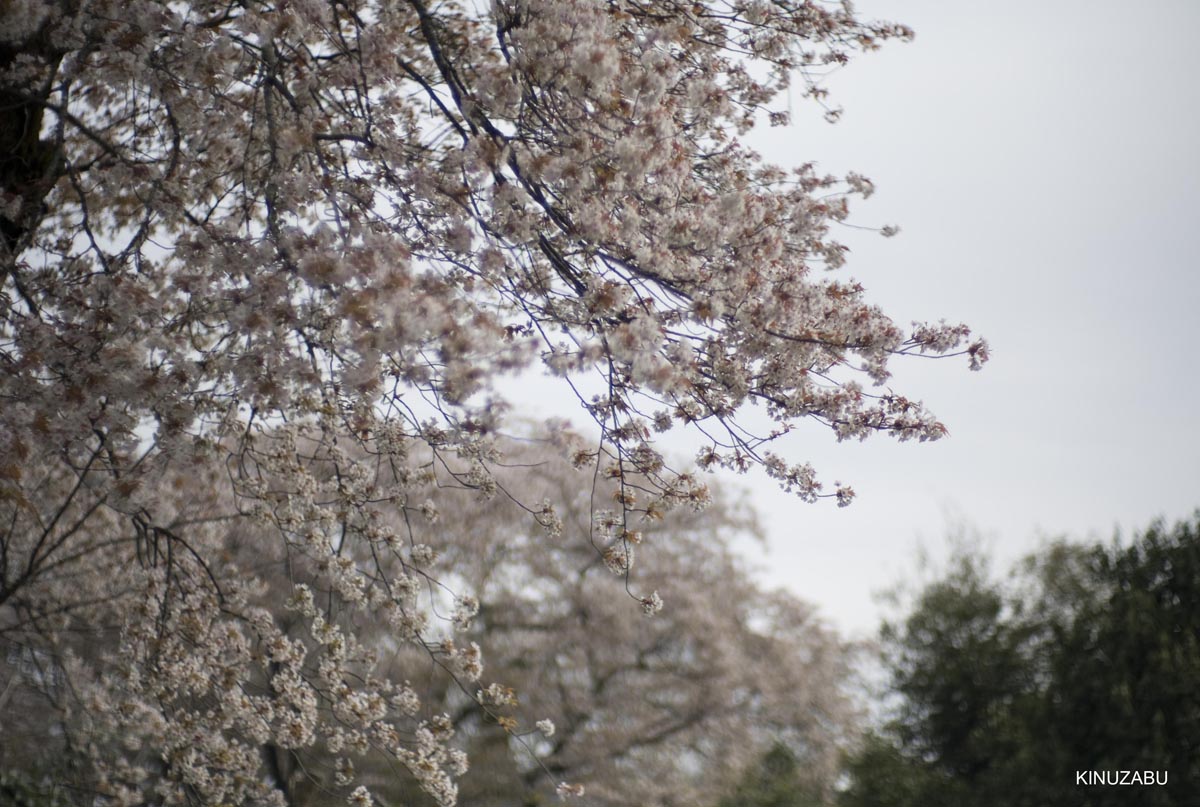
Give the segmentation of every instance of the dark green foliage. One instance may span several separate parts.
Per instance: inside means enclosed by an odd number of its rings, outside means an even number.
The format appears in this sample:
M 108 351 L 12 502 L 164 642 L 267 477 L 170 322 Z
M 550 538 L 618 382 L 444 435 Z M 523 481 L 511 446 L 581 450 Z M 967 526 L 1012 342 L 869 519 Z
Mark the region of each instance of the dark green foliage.
M 849 762 L 847 771 L 853 784 L 852 788 L 840 796 L 839 804 L 847 807 L 957 807 L 964 794 L 964 784 L 903 753 L 891 738 L 874 735 L 868 737 L 862 748 Z
M 735 790 L 720 801 L 718 807 L 819 807 L 825 803 L 818 788 L 806 780 L 794 754 L 783 743 L 776 743 L 762 758 L 756 767 L 747 772 Z
M 1029 561 L 1012 586 L 989 579 L 979 557 L 963 556 L 946 576 L 925 588 L 904 623 L 884 628 L 883 641 L 891 691 L 897 702 L 892 721 L 849 762 L 851 785 L 840 801 L 846 807 L 1038 807 L 1042 805 L 1189 807 L 1200 804 L 1200 534 L 1195 523 L 1168 528 L 1156 523 L 1130 546 L 1086 547 L 1055 545 Z M 1076 783 L 1076 771 L 1166 771 L 1170 777 L 1167 786 L 1088 786 Z
M 1200 805 L 1200 534 L 1196 524 L 1181 524 L 1172 531 L 1156 524 L 1129 549 L 1096 554 L 1096 575 L 1108 589 L 1108 598 L 1099 609 L 1076 620 L 1054 662 L 1049 721 L 1063 761 L 1078 760 L 1078 767 L 1099 770 L 1169 770 L 1169 786 L 1145 789 L 1139 805 Z M 1090 803 L 1100 807 L 1129 804 L 1121 788 L 1096 788 Z
M 52 782 L 49 777 L 35 778 L 19 771 L 5 771 L 0 771 L 0 804 L 4 807 L 67 807 L 72 803 L 67 797 L 67 791 Z

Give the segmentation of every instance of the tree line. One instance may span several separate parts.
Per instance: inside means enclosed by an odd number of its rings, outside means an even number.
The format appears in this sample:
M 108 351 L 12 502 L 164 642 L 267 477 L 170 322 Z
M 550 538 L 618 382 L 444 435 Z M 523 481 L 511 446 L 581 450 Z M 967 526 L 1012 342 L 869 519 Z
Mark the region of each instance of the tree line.
M 846 759 L 841 789 L 831 801 L 814 794 L 802 781 L 803 764 L 782 744 L 772 749 L 720 805 L 766 807 L 1033 807 L 1051 804 L 1084 807 L 1180 807 L 1200 803 L 1200 517 L 1172 525 L 1156 521 L 1129 541 L 1094 544 L 1055 542 L 1027 558 L 1004 578 L 993 573 L 988 557 L 977 549 L 961 548 L 945 572 L 919 589 L 905 613 L 881 626 L 878 660 L 888 678 L 876 706 L 888 717 L 867 732 Z
M 383 625 L 360 625 L 358 651 L 376 655 L 374 670 L 404 684 L 389 694 L 395 702 L 433 702 L 471 764 L 457 780 L 464 804 L 520 807 L 551 803 L 560 781 L 588 781 L 588 803 L 778 807 L 1029 807 L 1041 804 L 1180 806 L 1194 804 L 1200 767 L 1200 517 L 1171 526 L 1156 522 L 1126 542 L 1050 544 L 1000 576 L 980 550 L 962 547 L 942 573 L 916 590 L 903 612 L 883 625 L 874 647 L 844 641 L 809 605 L 791 595 L 763 589 L 739 558 L 735 543 L 761 534 L 753 511 L 718 489 L 706 511 L 675 511 L 646 530 L 643 540 L 656 548 L 640 572 L 676 605 L 649 619 L 611 595 L 611 573 L 589 548 L 527 529 L 518 505 L 500 506 L 467 489 L 447 496 L 452 506 L 412 536 L 428 548 L 429 581 L 454 570 L 459 588 L 478 592 L 478 606 L 429 585 L 428 606 L 460 621 L 459 641 L 489 641 L 488 682 L 465 692 Z M 48 645 L 4 634 L 0 662 L 5 731 L 0 740 L 0 795 L 16 807 L 70 806 L 90 800 L 88 755 L 128 758 L 151 773 L 163 760 L 143 711 L 124 722 L 69 708 L 86 691 L 95 699 L 116 685 L 79 674 L 89 668 L 127 677 L 138 658 L 120 664 L 109 656 L 109 643 L 181 658 L 169 644 L 133 645 L 128 591 L 117 586 L 110 602 L 72 619 L 73 637 Z M 382 805 L 432 802 L 420 783 L 370 739 L 349 734 L 295 748 L 267 742 L 262 753 L 289 805 L 325 805 L 340 782 L 353 775 Z M 288 558 L 268 554 L 265 528 L 208 515 L 228 564 L 255 570 L 259 589 L 225 605 L 251 611 L 291 590 Z M 592 491 L 574 491 L 568 468 L 536 441 L 506 448 L 522 469 L 506 482 L 525 499 L 558 496 L 564 501 L 562 530 L 581 529 L 592 516 Z M 229 655 L 222 662 L 244 680 L 242 695 L 270 685 L 291 654 L 320 654 L 323 642 L 295 618 L 275 636 L 280 657 L 257 667 Z M 190 687 L 146 678 L 177 716 L 220 714 L 225 694 L 193 668 Z M 180 626 L 195 641 L 212 641 L 221 624 Z M 882 667 L 887 685 L 867 697 L 864 670 Z M 178 503 L 183 520 L 213 507 L 212 501 Z M 71 743 L 85 733 L 114 746 L 78 749 Z M 180 497 L 190 490 L 167 479 L 159 495 Z M 153 627 L 161 614 L 140 616 Z

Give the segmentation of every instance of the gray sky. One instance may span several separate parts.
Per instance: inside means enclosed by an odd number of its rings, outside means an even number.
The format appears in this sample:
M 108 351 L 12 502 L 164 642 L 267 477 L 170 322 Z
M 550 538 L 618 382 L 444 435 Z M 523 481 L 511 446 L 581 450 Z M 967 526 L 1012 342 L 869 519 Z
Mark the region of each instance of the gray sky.
M 850 482 L 859 496 L 850 508 L 794 502 L 760 474 L 736 477 L 763 514 L 770 533 L 770 551 L 747 550 L 766 578 L 818 604 L 826 617 L 845 630 L 868 633 L 883 610 L 871 596 L 913 570 L 919 542 L 936 557 L 945 552 L 944 536 L 959 519 L 979 529 L 1002 562 L 1032 550 L 1043 536 L 1110 537 L 1118 526 L 1127 534 L 1158 516 L 1181 519 L 1200 506 L 1200 363 L 1192 356 L 1200 338 L 1196 243 L 1200 233 L 1200 51 L 1192 40 L 1200 25 L 1200 4 L 1190 0 L 1147 0 L 1143 2 L 876 0 L 856 4 L 863 15 L 902 21 L 916 30 L 916 39 L 859 58 L 825 82 L 845 116 L 832 127 L 797 95 L 792 126 L 756 132 L 749 141 L 773 162 L 793 164 L 814 160 L 830 172 L 858 171 L 876 181 L 877 194 L 852 208 L 852 221 L 866 225 L 900 224 L 903 232 L 893 239 L 848 230 L 841 238 L 853 247 L 845 273 L 863 282 L 870 296 L 897 320 L 964 320 L 991 342 L 994 359 L 978 374 L 959 359 L 897 363 L 893 389 L 926 402 L 950 429 L 950 438 L 933 444 L 899 443 L 882 438 L 840 446 L 818 429 L 801 430 L 784 448 L 789 459 L 811 461 L 824 480 Z
M 795 507 L 756 483 L 755 491 L 773 532 L 769 576 L 819 603 L 831 619 L 848 628 L 868 628 L 876 612 L 868 594 L 910 569 L 918 537 L 937 551 L 950 521 L 963 518 L 990 536 L 996 554 L 1012 558 L 1036 546 L 1039 535 L 1110 536 L 1118 525 L 1127 533 L 1156 517 L 1183 518 L 1200 504 L 1200 363 L 1193 355 L 1200 338 L 1197 238 L 1200 234 L 1200 51 L 1194 44 L 1200 5 L 1191 1 L 1103 2 L 877 0 L 859 3 L 860 13 L 903 21 L 917 31 L 916 39 L 858 59 L 826 82 L 845 114 L 839 125 L 825 126 L 797 106 L 793 127 L 765 131 L 755 142 L 774 161 L 818 160 L 829 170 L 857 169 L 876 181 L 877 195 L 856 209 L 861 224 L 900 223 L 898 238 L 855 237 L 848 268 L 898 320 L 944 317 L 964 320 L 990 339 L 994 360 L 978 375 L 952 360 L 897 367 L 896 388 L 926 401 L 950 428 L 951 438 L 936 444 L 815 445 L 806 443 L 818 468 L 853 483 L 860 496 L 852 508 Z

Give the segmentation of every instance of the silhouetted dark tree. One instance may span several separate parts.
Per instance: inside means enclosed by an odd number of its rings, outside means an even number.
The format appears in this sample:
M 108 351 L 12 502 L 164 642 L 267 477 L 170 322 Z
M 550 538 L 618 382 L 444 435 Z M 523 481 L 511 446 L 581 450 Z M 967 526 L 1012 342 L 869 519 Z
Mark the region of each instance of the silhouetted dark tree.
M 1134 804 L 1167 807 L 1200 803 L 1200 540 L 1197 521 L 1169 528 L 1157 522 L 1127 546 L 1054 546 L 1030 559 L 1008 585 L 990 579 L 979 556 L 962 555 L 945 577 L 924 588 L 904 622 L 884 627 L 883 643 L 891 693 L 898 698 L 891 721 L 850 761 L 851 787 L 841 796 L 844 807 L 1020 807 L 1051 804 L 1103 807 Z M 1104 772 L 1106 780 L 1138 781 L 1150 770 L 1167 784 L 1094 785 L 1077 782 L 1077 772 Z
M 718 807 L 819 807 L 827 802 L 818 781 L 808 776 L 798 762 L 796 754 L 783 743 L 777 743 L 766 752 L 756 765 L 752 766 L 735 789 L 720 801 Z

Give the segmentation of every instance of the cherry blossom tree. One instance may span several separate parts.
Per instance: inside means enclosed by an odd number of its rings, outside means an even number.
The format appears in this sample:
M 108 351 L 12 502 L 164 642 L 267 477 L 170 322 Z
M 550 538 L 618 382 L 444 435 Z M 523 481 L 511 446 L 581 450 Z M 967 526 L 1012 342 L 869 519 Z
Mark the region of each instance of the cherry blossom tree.
M 697 435 L 700 467 L 760 468 L 803 499 L 851 500 L 850 487 L 824 488 L 809 465 L 783 460 L 769 443 L 809 419 L 853 440 L 880 431 L 902 439 L 938 439 L 946 430 L 921 404 L 886 387 L 895 356 L 963 354 L 977 368 L 988 352 L 961 324 L 895 325 L 840 268 L 846 251 L 830 234 L 869 180 L 766 165 L 737 139 L 760 120 L 783 121 L 772 100 L 795 78 L 820 102 L 819 72 L 908 29 L 860 20 L 847 5 L 785 1 L 498 0 L 494 2 L 9 0 L 0 13 L 0 635 L 66 721 L 72 753 L 89 764 L 91 797 L 112 803 L 281 803 L 289 798 L 279 760 L 313 745 L 383 749 L 440 804 L 452 804 L 465 761 L 452 743 L 453 727 L 412 689 L 377 674 L 377 650 L 357 638 L 377 618 L 471 694 L 484 668 L 479 645 L 445 634 L 445 624 L 470 621 L 469 598 L 444 622 L 418 598 L 434 578 L 414 524 L 434 521 L 447 486 L 504 498 L 500 375 L 542 369 L 578 397 L 597 434 L 556 440 L 585 481 L 600 476 L 617 487 L 581 536 L 649 613 L 662 604 L 630 571 L 642 524 L 709 497 L 694 468 L 668 466 L 653 436 L 679 426 Z M 563 525 L 554 501 L 520 501 L 531 522 L 552 535 Z M 257 562 L 286 562 L 291 574 L 285 593 L 253 571 Z M 154 748 L 119 748 L 131 725 L 153 726 Z M 348 773 L 335 786 L 356 805 L 372 802 L 371 792 Z M 740 415 L 757 402 L 776 424 L 760 435 Z M 249 546 L 230 548 L 230 521 L 270 529 L 244 530 Z
M 596 501 L 613 501 L 618 483 L 580 488 L 566 459 L 543 442 L 500 444 L 512 467 L 498 471 L 498 482 L 520 498 L 562 501 L 562 534 L 552 539 L 513 499 L 487 500 L 468 489 L 442 491 L 443 514 L 410 523 L 411 559 L 379 558 L 378 571 L 399 586 L 405 567 L 412 571 L 407 595 L 375 604 L 381 611 L 321 608 L 335 597 L 354 602 L 362 595 L 325 587 L 334 579 L 272 536 L 273 519 L 238 514 L 220 495 L 222 468 L 193 466 L 154 483 L 166 526 L 142 533 L 108 521 L 82 519 L 75 553 L 58 557 L 30 592 L 18 595 L 0 634 L 0 668 L 14 716 L 0 745 L 0 770 L 41 771 L 49 795 L 69 787 L 137 803 L 144 789 L 210 804 L 238 793 L 242 798 L 316 806 L 356 781 L 388 803 L 435 803 L 447 795 L 421 766 L 435 762 L 461 774 L 468 754 L 474 766 L 461 783 L 466 804 L 517 804 L 568 781 L 588 781 L 590 804 L 689 804 L 727 789 L 766 746 L 785 741 L 801 757 L 813 786 L 832 788 L 840 755 L 858 724 L 850 688 L 852 651 L 793 596 L 760 589 L 732 552 L 733 539 L 761 537 L 754 515 L 718 489 L 704 512 L 677 508 L 630 539 L 655 548 L 639 566 L 639 582 L 657 588 L 641 609 L 631 608 L 604 583 L 611 575 L 603 554 L 564 535 L 586 534 Z M 103 557 L 119 561 L 101 572 L 106 585 L 77 586 Z M 426 746 L 413 756 L 394 746 L 407 729 Z M 401 527 L 403 514 L 388 510 L 373 527 L 381 533 Z M 472 649 L 456 654 L 445 642 L 490 648 L 486 673 Z M 344 563 L 367 562 L 370 548 L 342 544 Z M 415 622 L 424 626 L 421 649 L 394 630 Z M 644 620 L 661 591 L 673 605 L 657 619 Z M 456 748 L 438 748 L 432 741 L 454 735 Z
M 472 767 L 459 782 L 464 804 L 521 805 L 552 792 L 557 781 L 587 782 L 588 803 L 600 805 L 690 805 L 711 803 L 777 742 L 793 749 L 814 788 L 832 792 L 841 756 L 856 733 L 858 715 L 852 695 L 854 648 L 839 640 L 805 604 L 784 592 L 762 590 L 735 556 L 733 541 L 757 539 L 761 533 L 755 517 L 732 492 L 717 488 L 704 512 L 677 508 L 637 537 L 648 548 L 637 565 L 639 584 L 658 590 L 669 605 L 652 621 L 612 594 L 604 561 L 585 541 L 552 540 L 523 526 L 519 507 L 463 494 L 420 539 L 438 550 L 434 568 L 457 576 L 456 590 L 483 603 L 465 634 L 487 647 L 485 709 L 450 686 L 439 699 L 465 741 Z M 579 488 L 564 461 L 536 445 L 505 444 L 504 455 L 519 466 L 501 477 L 507 489 L 526 499 L 560 501 L 565 535 L 586 534 L 597 500 L 611 501 L 617 486 Z M 411 655 L 394 661 L 394 678 L 421 680 L 428 662 Z M 386 772 L 378 771 L 379 793 L 388 785 Z

